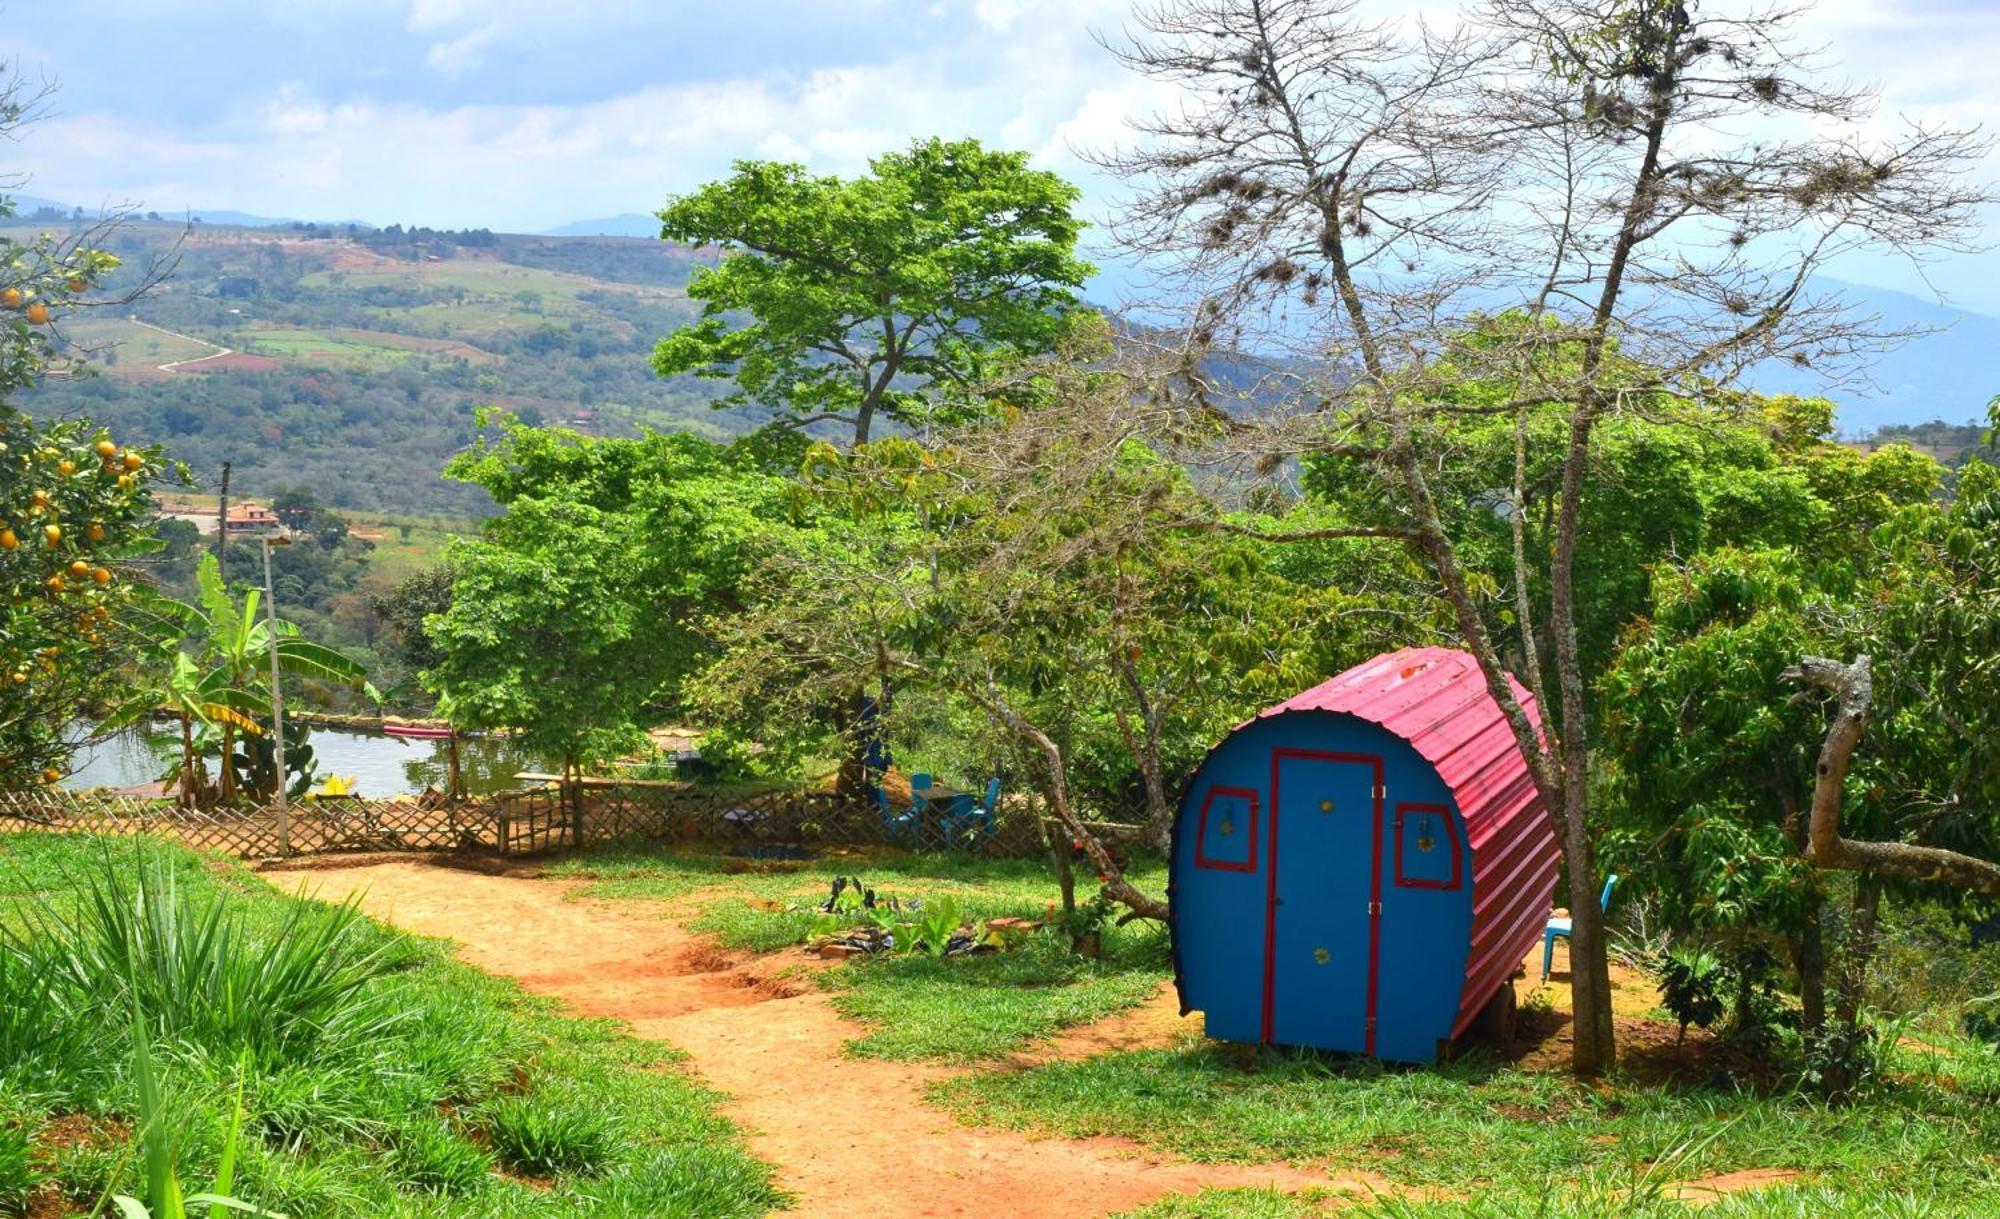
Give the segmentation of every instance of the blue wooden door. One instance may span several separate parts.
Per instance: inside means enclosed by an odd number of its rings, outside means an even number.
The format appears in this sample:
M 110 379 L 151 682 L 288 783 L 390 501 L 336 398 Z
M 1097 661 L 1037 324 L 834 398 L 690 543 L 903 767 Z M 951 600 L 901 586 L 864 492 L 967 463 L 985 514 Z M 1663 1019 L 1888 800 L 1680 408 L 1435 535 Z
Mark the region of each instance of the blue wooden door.
M 1263 1040 L 1279 1044 L 1373 1053 L 1373 1018 L 1380 888 L 1382 759 L 1376 756 L 1300 749 L 1276 749 L 1272 755 L 1272 828 L 1264 971 Z

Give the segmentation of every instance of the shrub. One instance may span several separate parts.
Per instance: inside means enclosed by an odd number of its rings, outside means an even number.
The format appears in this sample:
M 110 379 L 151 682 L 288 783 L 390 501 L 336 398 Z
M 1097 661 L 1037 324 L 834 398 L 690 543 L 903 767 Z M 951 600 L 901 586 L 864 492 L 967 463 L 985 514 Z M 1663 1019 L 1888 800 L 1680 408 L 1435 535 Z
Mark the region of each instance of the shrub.
M 611 1144 L 609 1123 L 601 1115 L 569 1106 L 556 1106 L 539 1097 L 506 1097 L 487 1107 L 485 1126 L 492 1145 L 502 1162 L 520 1172 L 537 1176 L 553 1176 L 566 1172 L 589 1174 L 601 1166 L 608 1157 Z
M 1660 986 L 1663 1006 L 1679 1023 L 1681 1040 L 1690 1024 L 1706 1029 L 1722 1016 L 1725 1009 L 1722 992 L 1729 979 L 1728 971 L 1716 955 L 1705 950 L 1669 949 L 1660 954 L 1653 969 Z
M 398 1183 L 405 1188 L 446 1195 L 464 1195 L 476 1193 L 487 1185 L 493 1168 L 492 1157 L 482 1148 L 457 1134 L 445 1122 L 419 1120 L 396 1131 L 390 1158 Z

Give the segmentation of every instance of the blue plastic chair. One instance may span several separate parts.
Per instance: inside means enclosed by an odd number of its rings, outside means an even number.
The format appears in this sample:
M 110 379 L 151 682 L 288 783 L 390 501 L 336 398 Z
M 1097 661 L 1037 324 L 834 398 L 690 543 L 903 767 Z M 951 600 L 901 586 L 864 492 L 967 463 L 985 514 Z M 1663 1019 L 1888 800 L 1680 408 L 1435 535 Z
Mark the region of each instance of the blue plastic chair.
M 962 837 L 964 845 L 969 848 L 977 846 L 994 831 L 997 806 L 1001 788 L 1001 780 L 996 776 L 989 780 L 982 800 L 976 806 L 969 792 L 955 797 L 943 821 L 946 847 L 958 846 Z
M 1554 946 L 1558 939 L 1570 939 L 1573 929 L 1573 919 L 1567 916 L 1557 917 L 1551 916 L 1547 922 L 1544 939 L 1544 960 L 1541 975 L 1542 982 L 1547 983 L 1551 973 Z M 1611 874 L 1607 879 L 1600 897 L 1600 911 L 1607 912 L 1614 890 L 1621 878 L 1616 874 Z

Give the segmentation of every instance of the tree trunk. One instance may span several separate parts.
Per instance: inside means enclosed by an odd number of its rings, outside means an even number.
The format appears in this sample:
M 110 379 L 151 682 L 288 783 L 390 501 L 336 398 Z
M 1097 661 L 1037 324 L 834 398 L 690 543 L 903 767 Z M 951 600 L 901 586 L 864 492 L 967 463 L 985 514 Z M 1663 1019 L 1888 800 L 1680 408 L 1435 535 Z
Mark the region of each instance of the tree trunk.
M 865 795 L 868 785 L 868 735 L 872 728 L 866 721 L 864 708 L 868 696 L 864 690 L 858 690 L 845 698 L 835 710 L 835 721 L 844 750 L 836 774 L 836 792 L 844 797 L 858 799 Z
M 185 711 L 179 714 L 183 752 L 180 799 L 181 806 L 192 809 L 196 806 L 199 794 L 199 786 L 196 779 L 195 754 L 190 715 Z
M 1807 1034 L 1817 1033 L 1825 1024 L 1825 966 L 1824 941 L 1820 899 L 1815 895 L 1808 909 L 1801 927 L 1791 938 L 1791 947 L 1800 990 L 1802 1027 Z
M 447 738 L 448 744 L 448 799 L 454 802 L 463 800 L 465 792 L 459 748 L 459 739 L 454 727 Z
M 1072 847 L 1069 839 L 1045 819 L 1041 826 L 1045 847 L 1048 853 L 1052 871 L 1058 883 L 1062 909 L 1065 916 L 1073 915 L 1076 909 L 1074 872 L 1071 861 Z
M 1592 1076 L 1608 1071 L 1616 1059 L 1609 970 L 1607 921 L 1600 900 L 1593 849 L 1580 807 L 1574 816 L 1565 817 L 1564 852 L 1569 878 L 1569 896 L 1572 924 L 1570 946 L 1573 1029 L 1572 1069 L 1577 1075 Z M 1576 757 L 1583 751 L 1571 748 L 1567 756 Z
M 1836 1018 L 1841 1028 L 1850 1031 L 1856 1029 L 1865 997 L 1868 971 L 1876 946 L 1882 883 L 1876 876 L 1863 875 L 1858 882 L 1853 899 L 1852 913 L 1836 1004 Z

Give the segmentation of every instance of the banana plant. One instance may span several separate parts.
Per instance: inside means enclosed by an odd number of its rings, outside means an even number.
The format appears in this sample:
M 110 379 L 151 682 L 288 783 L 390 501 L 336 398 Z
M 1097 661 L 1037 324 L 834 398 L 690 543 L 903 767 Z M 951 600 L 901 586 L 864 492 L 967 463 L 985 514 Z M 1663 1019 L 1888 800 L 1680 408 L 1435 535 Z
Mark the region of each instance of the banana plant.
M 179 758 L 162 779 L 175 778 L 182 803 L 196 804 L 209 786 L 203 759 L 220 726 L 255 735 L 263 730 L 254 717 L 267 711 L 266 703 L 253 692 L 234 688 L 223 670 L 202 671 L 181 646 L 183 640 L 205 629 L 206 620 L 197 608 L 147 591 L 141 593 L 129 616 L 134 632 L 148 643 L 148 661 L 160 667 L 146 672 L 160 674 L 156 680 L 144 681 L 99 725 L 103 731 L 116 731 L 163 711 L 177 719 L 180 731 Z
M 251 588 L 238 600 L 225 585 L 213 555 L 204 553 L 198 562 L 197 575 L 202 626 L 199 660 L 210 674 L 221 674 L 222 685 L 267 700 L 269 694 L 263 684 L 274 643 L 280 674 L 360 688 L 372 700 L 379 702 L 379 694 L 366 679 L 366 668 L 334 649 L 302 638 L 295 623 L 258 616 L 262 590 Z M 234 726 L 226 720 L 221 723 L 223 763 L 221 773 L 222 799 L 234 796 L 235 778 L 232 767 Z M 268 716 L 268 700 L 262 703 Z

